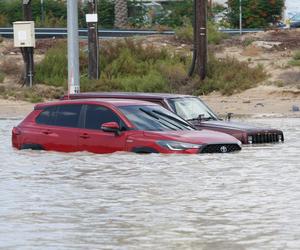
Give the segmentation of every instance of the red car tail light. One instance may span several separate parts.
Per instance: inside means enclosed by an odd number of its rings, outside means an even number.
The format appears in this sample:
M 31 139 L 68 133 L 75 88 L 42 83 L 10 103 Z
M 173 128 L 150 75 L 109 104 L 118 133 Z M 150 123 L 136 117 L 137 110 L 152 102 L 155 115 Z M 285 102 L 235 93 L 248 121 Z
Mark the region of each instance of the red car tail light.
M 12 131 L 12 143 L 13 147 L 18 148 L 20 147 L 19 142 L 19 138 L 18 138 L 21 133 L 20 129 L 19 129 L 16 127 L 14 127 Z
M 16 127 L 14 127 L 12 131 L 12 134 L 15 135 L 21 135 L 21 133 L 20 129 L 19 129 Z

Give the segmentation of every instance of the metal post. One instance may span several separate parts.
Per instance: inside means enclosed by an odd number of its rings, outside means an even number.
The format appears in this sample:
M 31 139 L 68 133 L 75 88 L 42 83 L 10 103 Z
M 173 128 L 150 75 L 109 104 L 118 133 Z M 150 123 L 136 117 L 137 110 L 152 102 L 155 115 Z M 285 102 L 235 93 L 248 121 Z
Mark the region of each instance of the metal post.
M 32 87 L 33 83 L 34 73 L 34 58 L 33 53 L 34 55 L 34 49 L 31 47 L 25 48 L 21 50 L 22 52 L 25 65 L 25 71 L 24 82 L 23 86 L 25 84 L 30 87 Z M 24 0 L 22 1 L 23 13 L 23 20 L 26 21 L 32 21 L 32 13 L 31 0 Z
M 88 39 L 89 59 L 89 63 L 88 67 L 89 77 L 91 79 L 99 79 L 99 53 L 98 32 L 98 28 L 97 21 L 98 23 L 97 8 L 97 0 L 89 0 L 88 3 L 88 11 L 93 20 L 88 20 L 88 16 L 87 18 L 88 28 Z
M 29 65 L 28 70 L 29 86 L 31 89 L 33 85 L 34 69 L 34 64 L 33 53 L 33 49 L 34 48 L 30 47 L 26 49 L 28 49 L 28 63 Z
M 32 15 L 31 0 L 24 0 L 22 1 L 23 5 L 23 17 L 24 21 L 32 21 Z
M 239 21 L 240 31 L 240 35 L 242 35 L 242 0 L 239 0 L 239 15 L 240 13 L 239 17 Z
M 78 25 L 78 0 L 69 0 L 67 1 L 68 31 L 68 89 L 70 94 L 79 93 L 80 91 L 80 87 L 79 64 L 79 48 Z
M 196 40 L 197 44 L 197 49 L 196 70 L 201 80 L 203 80 L 206 78 L 207 72 L 208 49 L 207 30 L 207 0 L 197 0 L 196 9 L 197 10 L 196 15 L 196 30 L 197 36 Z
M 42 26 L 44 26 L 45 20 L 44 5 L 44 0 L 41 0 L 41 22 Z

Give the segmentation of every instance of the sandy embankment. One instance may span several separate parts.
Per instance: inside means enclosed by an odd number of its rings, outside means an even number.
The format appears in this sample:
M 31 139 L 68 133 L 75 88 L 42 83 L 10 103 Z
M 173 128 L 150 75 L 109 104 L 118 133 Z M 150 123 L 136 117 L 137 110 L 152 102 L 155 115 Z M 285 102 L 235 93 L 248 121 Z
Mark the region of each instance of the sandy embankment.
M 218 93 L 213 93 L 207 96 L 201 97 L 214 111 L 220 115 L 225 115 L 229 113 L 232 113 L 237 116 L 262 117 L 300 117 L 300 112 L 293 112 L 293 106 L 300 108 L 300 89 L 284 89 L 274 86 L 269 86 L 263 85 L 258 87 L 247 90 L 241 93 L 230 96 L 223 96 Z
M 230 112 L 237 116 L 250 116 L 261 117 L 265 116 L 280 117 L 300 117 L 300 112 L 292 112 L 292 106 L 300 107 L 300 74 L 299 67 L 291 67 L 289 63 L 295 51 L 299 50 L 300 46 L 300 30 L 294 30 L 292 31 L 275 31 L 246 35 L 236 40 L 230 41 L 223 45 L 223 49 L 219 50 L 215 55 L 219 58 L 223 58 L 228 56 L 237 58 L 238 60 L 248 62 L 254 67 L 260 64 L 264 66 L 269 75 L 268 80 L 262 85 L 231 96 L 223 96 L 218 93 L 213 93 L 207 96 L 201 97 L 216 113 L 223 116 Z M 22 118 L 32 110 L 35 105 L 27 102 L 3 100 L 0 99 L 0 118 L 17 117 Z M 9 58 L 21 63 L 21 55 L 17 53 L 12 46 L 12 42 L 6 39 L 0 47 L 0 61 Z M 164 40 L 167 38 L 155 37 L 151 38 L 147 37 L 145 41 L 160 47 L 169 43 L 170 47 L 182 48 L 182 45 L 174 44 L 174 39 Z M 47 41 L 40 41 L 41 53 L 35 60 L 40 61 L 45 52 L 45 48 L 53 43 Z M 7 78 L 3 84 L 10 86 L 15 83 Z M 253 41 L 249 46 L 242 45 L 247 39 Z M 265 40 L 269 46 L 271 42 L 271 48 L 265 48 Z
M 295 106 L 300 107 L 300 90 L 295 89 L 291 90 L 288 89 L 284 90 L 280 88 L 272 86 L 259 86 L 259 87 L 248 90 L 242 93 L 229 96 L 223 96 L 218 93 L 213 93 L 207 96 L 200 97 L 219 115 L 223 116 L 230 112 L 232 112 L 236 117 L 240 116 L 257 117 L 300 117 L 300 112 L 293 112 L 291 107 Z M 21 118 L 26 116 L 31 111 L 32 111 L 35 104 L 21 101 L 4 100 L 0 98 L 0 118 L 7 118 L 16 117 Z
M 16 101 L 6 100 L 0 99 L 0 119 L 3 118 L 22 118 L 26 116 L 29 112 L 33 110 L 34 104 L 27 102 L 20 101 Z

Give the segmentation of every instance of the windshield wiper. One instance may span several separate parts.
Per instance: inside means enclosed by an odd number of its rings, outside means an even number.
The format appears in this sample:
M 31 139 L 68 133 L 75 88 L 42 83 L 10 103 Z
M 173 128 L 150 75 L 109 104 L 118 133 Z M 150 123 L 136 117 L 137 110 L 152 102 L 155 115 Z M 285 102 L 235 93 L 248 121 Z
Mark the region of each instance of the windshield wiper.
M 163 113 L 159 111 L 153 110 L 154 113 L 159 115 L 163 117 L 165 117 L 173 121 L 177 122 L 181 124 L 185 127 L 188 127 L 193 128 L 190 126 L 191 125 L 187 123 L 178 119 L 176 119 L 176 118 L 169 115 Z
M 143 109 L 141 107 L 140 110 L 151 117 L 156 119 L 159 123 L 168 128 L 172 130 L 173 130 L 177 131 L 176 130 L 175 128 L 168 125 L 161 121 L 161 118 L 160 118 L 151 112 Z M 175 125 L 171 123 L 174 127 Z M 164 120 L 163 118 L 162 120 Z
M 144 108 L 140 108 L 140 110 L 153 118 L 157 119 L 158 121 L 159 119 L 159 117 L 153 114 L 153 113 L 143 109 Z
M 199 121 L 200 122 L 204 121 L 215 120 L 211 117 L 206 117 L 208 118 L 203 118 L 199 119 L 201 118 L 195 118 L 189 119 L 186 121 Z
M 198 117 L 189 119 L 186 121 L 199 121 L 199 122 L 212 120 L 214 118 L 210 117 L 204 117 L 204 114 L 200 114 Z

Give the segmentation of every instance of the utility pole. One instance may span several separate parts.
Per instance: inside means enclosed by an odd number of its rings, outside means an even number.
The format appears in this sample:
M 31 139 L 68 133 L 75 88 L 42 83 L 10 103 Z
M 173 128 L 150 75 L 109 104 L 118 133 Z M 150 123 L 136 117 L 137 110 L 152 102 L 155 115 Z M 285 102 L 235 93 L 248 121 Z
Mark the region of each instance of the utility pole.
M 196 45 L 196 71 L 202 81 L 203 80 L 205 79 L 207 75 L 208 48 L 207 31 L 207 0 L 195 0 L 196 2 L 196 6 L 195 4 L 196 9 L 195 14 L 196 15 L 195 20 L 195 25 L 196 33 L 195 31 L 196 39 L 195 38 Z
M 41 23 L 44 28 L 45 20 L 45 13 L 44 4 L 44 0 L 41 0 L 40 5 L 41 3 Z
M 28 85 L 26 86 L 32 87 L 33 83 L 34 71 L 34 58 L 33 56 L 34 52 L 33 47 L 23 47 L 25 48 L 21 48 L 21 50 L 23 58 L 25 65 L 25 74 L 24 76 L 23 85 Z M 23 18 L 24 21 L 32 21 L 32 13 L 31 0 L 22 0 Z
M 67 0 L 68 31 L 68 88 L 69 94 L 73 94 L 81 92 L 80 91 L 80 87 L 79 64 L 79 48 L 78 25 L 78 0 Z
M 97 4 L 97 0 L 89 0 L 88 3 L 88 10 L 89 14 L 86 15 L 86 19 L 88 26 L 88 40 L 89 58 L 88 71 L 90 80 L 91 79 L 99 79 L 99 52 L 98 31 L 98 23 Z
M 239 13 L 240 11 L 239 16 L 239 21 L 240 31 L 240 35 L 242 35 L 242 0 L 239 0 Z

